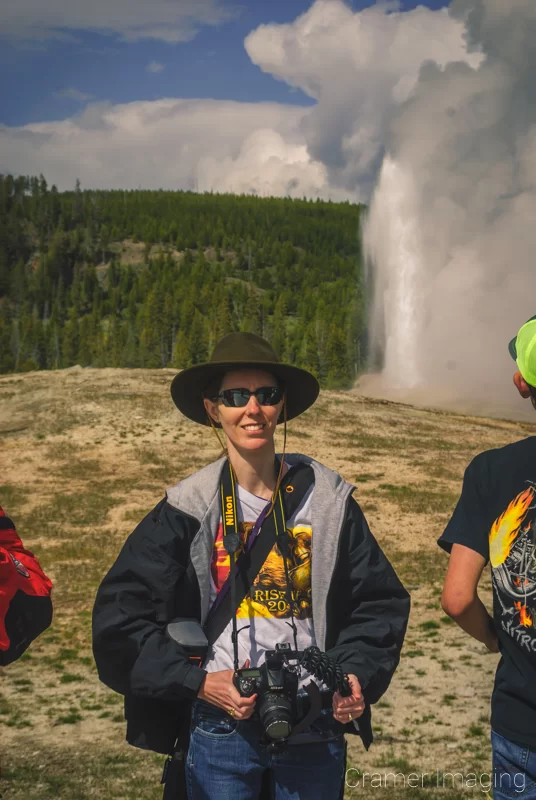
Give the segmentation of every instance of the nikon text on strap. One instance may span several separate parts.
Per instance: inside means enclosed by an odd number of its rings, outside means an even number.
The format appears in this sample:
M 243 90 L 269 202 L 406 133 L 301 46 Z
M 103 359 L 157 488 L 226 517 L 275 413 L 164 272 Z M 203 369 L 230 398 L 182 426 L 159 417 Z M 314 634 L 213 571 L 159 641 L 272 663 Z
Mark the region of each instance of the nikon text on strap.
M 285 517 L 290 519 L 301 503 L 307 491 L 314 482 L 314 474 L 312 468 L 304 464 L 298 464 L 287 472 L 281 483 L 278 500 L 275 504 L 274 511 L 267 515 L 270 505 L 267 500 L 267 505 L 249 536 L 239 556 L 236 560 L 236 549 L 230 557 L 230 573 L 209 613 L 205 627 L 205 632 L 210 646 L 216 641 L 231 620 L 236 618 L 236 611 L 249 592 L 252 585 L 277 540 L 277 530 L 285 537 L 286 533 Z M 222 522 L 224 534 L 224 545 L 227 550 L 226 537 L 236 535 L 236 539 L 232 538 L 229 543 L 231 549 L 239 540 L 235 483 L 228 461 L 223 467 L 221 486 L 222 508 Z M 233 583 L 236 587 L 233 594 Z

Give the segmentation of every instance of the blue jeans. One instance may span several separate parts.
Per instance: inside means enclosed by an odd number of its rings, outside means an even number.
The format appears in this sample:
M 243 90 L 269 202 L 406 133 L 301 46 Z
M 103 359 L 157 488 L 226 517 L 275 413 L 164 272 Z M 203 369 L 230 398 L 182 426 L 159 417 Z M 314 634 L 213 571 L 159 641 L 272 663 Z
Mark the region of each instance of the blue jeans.
M 337 800 L 344 777 L 345 761 L 345 745 L 342 733 L 317 743 L 290 746 L 282 753 L 272 754 L 260 745 L 262 731 L 260 721 L 255 717 L 245 721 L 236 721 L 225 712 L 203 701 L 197 701 L 193 708 L 192 729 L 186 767 L 186 776 L 189 800 L 253 800 L 259 796 L 263 775 L 269 769 L 273 796 L 277 800 Z M 333 716 L 325 711 L 311 730 L 326 732 L 333 724 Z
M 493 800 L 510 800 L 517 798 L 525 800 L 536 800 L 536 752 L 513 743 L 492 730 L 491 735 L 493 770 L 493 783 L 492 788 Z

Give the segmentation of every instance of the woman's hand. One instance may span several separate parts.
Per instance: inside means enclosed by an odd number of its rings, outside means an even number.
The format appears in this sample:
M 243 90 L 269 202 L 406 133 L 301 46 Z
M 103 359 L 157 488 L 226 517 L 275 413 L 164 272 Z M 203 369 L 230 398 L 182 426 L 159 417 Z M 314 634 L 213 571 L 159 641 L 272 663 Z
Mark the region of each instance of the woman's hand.
M 348 679 L 352 693 L 350 696 L 343 696 L 336 691 L 333 696 L 333 714 L 335 719 L 341 723 L 346 724 L 360 717 L 363 713 L 365 709 L 365 702 L 362 693 L 360 683 L 355 675 L 349 674 Z
M 207 674 L 198 692 L 198 698 L 219 707 L 238 720 L 248 719 L 254 713 L 256 694 L 249 697 L 242 697 L 233 684 L 234 670 L 223 670 Z M 250 661 L 246 659 L 243 669 L 249 667 Z

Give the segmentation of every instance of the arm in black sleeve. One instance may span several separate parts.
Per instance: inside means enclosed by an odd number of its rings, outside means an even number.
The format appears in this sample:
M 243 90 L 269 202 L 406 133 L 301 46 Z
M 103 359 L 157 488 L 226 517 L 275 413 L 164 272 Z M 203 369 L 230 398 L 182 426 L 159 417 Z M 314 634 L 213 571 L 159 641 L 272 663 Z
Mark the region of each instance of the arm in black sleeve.
M 359 505 L 350 497 L 341 538 L 338 565 L 331 590 L 335 613 L 327 616 L 338 633 L 328 653 L 340 663 L 346 672 L 357 676 L 364 693 L 367 704 L 375 703 L 387 689 L 399 661 L 410 609 L 410 598 L 371 532 Z
M 93 612 L 93 651 L 100 679 L 117 692 L 149 698 L 174 701 L 195 698 L 206 673 L 190 662 L 182 647 L 167 635 L 166 626 L 176 615 L 177 588 L 186 571 L 189 549 L 186 518 L 170 506 L 163 500 L 140 524 L 126 542 L 116 561 L 104 579 L 98 591 Z M 183 616 L 195 616 L 186 609 Z
M 490 511 L 488 498 L 490 482 L 488 459 L 487 453 L 482 453 L 473 459 L 465 471 L 462 490 L 459 500 L 442 536 L 438 540 L 438 545 L 450 554 L 453 544 L 461 544 L 479 553 L 487 562 L 489 558 L 489 547 L 488 532 L 494 517 Z

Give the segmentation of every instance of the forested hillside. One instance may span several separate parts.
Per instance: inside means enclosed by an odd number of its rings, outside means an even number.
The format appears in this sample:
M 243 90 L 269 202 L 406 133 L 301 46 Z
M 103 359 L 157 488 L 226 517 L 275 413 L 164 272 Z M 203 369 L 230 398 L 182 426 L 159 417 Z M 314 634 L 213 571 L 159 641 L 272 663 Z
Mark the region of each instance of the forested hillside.
M 12 177 L 0 175 L 0 373 L 73 366 L 156 367 L 170 366 L 182 368 L 205 360 L 217 338 L 233 330 L 253 331 L 268 338 L 283 359 L 313 371 L 327 387 L 349 387 L 360 367 L 365 315 L 359 243 L 360 206 L 314 201 L 161 191 L 82 191 L 78 183 L 74 191 L 60 192 L 41 178 Z

